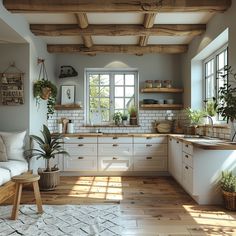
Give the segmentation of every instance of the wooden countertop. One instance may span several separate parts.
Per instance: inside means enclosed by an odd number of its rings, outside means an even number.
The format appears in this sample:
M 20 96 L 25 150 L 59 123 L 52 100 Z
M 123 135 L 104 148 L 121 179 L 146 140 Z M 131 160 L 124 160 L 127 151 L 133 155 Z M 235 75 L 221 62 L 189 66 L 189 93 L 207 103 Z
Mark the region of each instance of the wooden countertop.
M 123 137 L 159 137 L 168 136 L 179 140 L 185 143 L 193 145 L 195 147 L 207 150 L 236 150 L 236 142 L 230 142 L 229 140 L 225 140 L 214 138 L 201 137 L 197 138 L 191 137 L 185 137 L 185 135 L 181 134 L 182 135 L 174 134 L 170 134 L 150 133 L 74 133 L 72 134 L 63 134 L 64 137 L 81 137 L 79 136 L 88 137 L 103 137 L 101 136 L 108 137 L 112 137 L 116 136 Z

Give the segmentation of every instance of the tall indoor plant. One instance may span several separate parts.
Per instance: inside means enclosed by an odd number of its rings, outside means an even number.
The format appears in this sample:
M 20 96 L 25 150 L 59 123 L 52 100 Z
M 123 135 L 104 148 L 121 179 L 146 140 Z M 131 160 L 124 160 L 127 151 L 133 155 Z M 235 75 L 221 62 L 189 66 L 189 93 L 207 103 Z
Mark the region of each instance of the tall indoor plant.
M 61 143 L 62 136 L 63 135 L 59 134 L 52 135 L 46 125 L 43 125 L 43 129 L 41 132 L 43 136 L 43 138 L 40 137 L 35 135 L 30 135 L 30 139 L 31 138 L 38 144 L 38 148 L 32 148 L 28 150 L 25 151 L 25 155 L 27 159 L 32 159 L 30 158 L 35 157 L 38 159 L 43 157 L 46 161 L 46 169 L 39 169 L 38 173 L 40 176 L 40 182 L 39 180 L 40 189 L 45 190 L 53 190 L 59 182 L 59 170 L 57 167 L 51 168 L 50 164 L 50 160 L 58 155 L 70 155 L 62 148 Z

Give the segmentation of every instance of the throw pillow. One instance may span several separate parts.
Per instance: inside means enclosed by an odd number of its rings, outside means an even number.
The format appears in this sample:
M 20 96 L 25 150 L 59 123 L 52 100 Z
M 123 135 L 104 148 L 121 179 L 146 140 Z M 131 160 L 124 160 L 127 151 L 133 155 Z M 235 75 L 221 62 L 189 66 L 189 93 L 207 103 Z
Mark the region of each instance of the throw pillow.
M 5 132 L 0 132 L 0 136 L 1 135 L 6 147 L 6 151 L 8 159 L 9 160 L 15 160 L 26 161 L 24 157 L 24 153 L 25 139 L 26 131 L 22 131 L 24 132 L 15 133 Z
M 1 134 L 0 136 L 0 162 L 4 162 L 8 161 L 6 150 L 6 147 L 3 140 Z

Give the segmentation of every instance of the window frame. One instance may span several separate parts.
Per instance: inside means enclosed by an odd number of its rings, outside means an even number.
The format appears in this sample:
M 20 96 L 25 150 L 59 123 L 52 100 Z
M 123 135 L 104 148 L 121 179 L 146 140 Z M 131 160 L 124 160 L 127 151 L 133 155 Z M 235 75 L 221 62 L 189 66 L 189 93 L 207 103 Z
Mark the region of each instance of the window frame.
M 219 88 L 218 79 L 217 79 L 219 75 L 217 74 L 219 73 L 218 66 L 218 56 L 225 51 L 227 52 L 227 64 L 225 65 L 228 65 L 229 55 L 228 44 L 225 44 L 225 45 L 221 47 L 205 59 L 203 61 L 203 79 L 204 103 L 206 103 L 204 102 L 210 99 L 208 98 L 206 98 L 207 92 L 207 85 L 206 80 L 207 82 L 206 69 L 206 64 L 213 60 L 214 65 L 213 66 L 214 85 L 214 91 L 213 93 L 217 100 L 219 95 L 218 94 Z M 223 123 L 225 122 L 219 118 L 219 114 L 217 114 L 217 121 Z M 228 82 L 228 77 L 227 79 L 227 84 Z M 205 104 L 204 105 L 205 107 Z
M 84 72 L 84 110 L 86 111 L 85 116 L 85 120 L 87 125 L 92 125 L 90 120 L 89 113 L 89 81 L 88 79 L 90 74 L 107 74 L 111 75 L 109 96 L 110 100 L 110 104 L 113 104 L 114 104 L 115 101 L 115 94 L 114 75 L 117 74 L 127 74 L 131 73 L 134 74 L 134 92 L 135 106 L 138 111 L 139 107 L 139 73 L 137 68 L 114 68 L 116 69 L 108 68 L 86 68 Z M 104 126 L 112 124 L 112 114 L 114 114 L 115 109 L 115 105 L 112 105 L 109 115 L 109 121 L 107 122 L 102 122 L 99 124 L 95 124 L 98 125 Z M 125 99 L 125 95 L 124 93 L 124 97 Z

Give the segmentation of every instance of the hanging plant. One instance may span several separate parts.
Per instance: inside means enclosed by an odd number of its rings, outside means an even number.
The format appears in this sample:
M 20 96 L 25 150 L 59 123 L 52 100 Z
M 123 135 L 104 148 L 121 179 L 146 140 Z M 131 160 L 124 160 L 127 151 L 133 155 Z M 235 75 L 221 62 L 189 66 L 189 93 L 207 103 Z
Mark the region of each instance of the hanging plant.
M 33 94 L 36 99 L 36 105 L 39 106 L 41 100 L 47 100 L 47 116 L 54 113 L 55 109 L 57 92 L 57 88 L 52 82 L 48 80 L 47 74 L 44 62 L 44 60 L 40 59 L 38 59 L 38 63 L 41 63 L 40 71 L 38 80 L 34 83 L 33 90 Z M 40 78 L 41 76 L 42 74 L 42 78 Z

